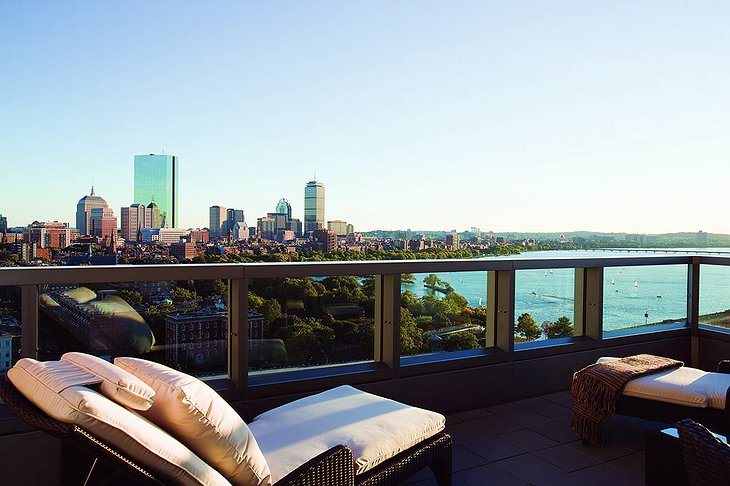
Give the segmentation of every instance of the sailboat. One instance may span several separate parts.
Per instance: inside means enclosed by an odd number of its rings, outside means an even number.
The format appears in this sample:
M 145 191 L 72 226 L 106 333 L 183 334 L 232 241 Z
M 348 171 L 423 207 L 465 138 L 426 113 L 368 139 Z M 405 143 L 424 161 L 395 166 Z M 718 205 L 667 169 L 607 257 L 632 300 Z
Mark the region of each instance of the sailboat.
M 612 278 L 611 283 L 611 285 L 615 285 L 615 280 L 616 279 Z
M 482 299 L 480 296 L 479 301 L 478 307 L 482 307 Z
M 546 270 L 544 275 L 547 276 L 548 276 L 548 272 Z
M 638 286 L 638 281 L 635 281 L 634 283 L 634 287 L 637 288 Z
M 551 270 L 550 268 L 549 273 L 554 273 L 552 268 Z

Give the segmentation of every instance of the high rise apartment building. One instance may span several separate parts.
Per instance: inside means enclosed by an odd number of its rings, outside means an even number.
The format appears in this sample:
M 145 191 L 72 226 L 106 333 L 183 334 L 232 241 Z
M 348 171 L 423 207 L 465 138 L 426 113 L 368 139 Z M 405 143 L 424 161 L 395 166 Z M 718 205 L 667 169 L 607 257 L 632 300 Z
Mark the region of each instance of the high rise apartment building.
M 324 228 L 325 218 L 325 190 L 324 185 L 320 182 L 314 180 L 307 183 L 305 187 L 304 210 L 304 232 L 310 234 L 315 230 Z
M 354 232 L 354 228 L 353 225 L 341 220 L 333 220 L 327 222 L 327 229 L 333 230 L 338 236 L 345 236 L 349 234 Z
M 5 233 L 7 230 L 7 218 L 1 214 L 0 215 L 0 233 Z
M 39 222 L 35 221 L 26 228 L 23 228 L 23 241 L 27 243 L 36 244 L 41 248 L 63 248 L 71 245 L 71 231 L 67 224 L 61 223 L 57 221 L 47 222 Z
M 232 209 L 230 208 L 226 210 L 226 221 L 222 225 L 221 232 L 223 237 L 228 237 L 234 228 L 237 223 L 244 223 L 245 221 L 244 211 L 242 210 Z
M 134 160 L 134 202 L 143 204 L 153 200 L 159 208 L 160 214 L 167 227 L 174 228 L 179 224 L 178 210 L 179 206 L 178 173 L 178 157 L 170 155 L 162 155 L 151 154 L 147 155 L 135 155 Z
M 122 207 L 120 212 L 121 226 L 121 237 L 126 241 L 139 241 L 141 238 L 141 228 L 150 227 L 151 223 L 146 220 L 146 206 L 143 204 L 134 204 L 128 207 Z
M 90 226 L 91 210 L 95 208 L 108 208 L 107 202 L 101 197 L 96 195 L 92 186 L 90 194 L 83 197 L 77 202 L 76 219 L 76 227 L 81 235 L 91 235 Z

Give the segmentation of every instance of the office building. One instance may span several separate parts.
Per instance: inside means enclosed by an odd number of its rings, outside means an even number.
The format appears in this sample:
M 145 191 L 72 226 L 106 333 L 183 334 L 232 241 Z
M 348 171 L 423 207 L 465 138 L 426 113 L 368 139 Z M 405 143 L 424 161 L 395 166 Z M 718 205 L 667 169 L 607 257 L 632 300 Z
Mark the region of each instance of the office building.
M 169 254 L 175 257 L 180 261 L 191 260 L 197 256 L 198 254 L 197 248 L 195 243 L 185 242 L 181 242 L 177 243 L 170 243 Z
M 316 181 L 309 181 L 305 187 L 304 210 L 304 232 L 310 234 L 315 230 L 324 228 L 325 218 L 325 189 L 323 183 Z
M 13 354 L 12 349 L 12 336 L 9 334 L 0 331 L 0 372 L 8 371 L 12 365 L 12 358 Z
M 238 222 L 233 226 L 232 233 L 232 237 L 234 241 L 249 241 L 249 228 L 245 222 Z
M 327 221 L 327 229 L 332 230 L 339 236 L 345 236 L 350 233 L 352 233 L 352 225 L 347 223 L 346 221 L 338 220 Z
M 291 205 L 286 198 L 281 198 L 276 206 L 276 213 L 286 214 L 287 220 L 291 220 L 291 213 L 292 215 Z
M 302 221 L 299 219 L 290 219 L 289 223 L 289 227 L 294 233 L 296 237 L 299 237 L 303 236 L 303 228 Z
M 5 233 L 7 230 L 7 218 L 1 214 L 0 215 L 0 233 Z
M 238 223 L 242 223 L 245 222 L 244 211 L 242 210 L 232 209 L 230 208 L 226 210 L 226 219 L 221 226 L 221 237 L 227 238 L 233 230 L 234 226 Z
M 185 229 L 163 228 L 143 228 L 141 231 L 142 237 L 142 241 L 148 243 L 158 243 L 163 245 L 167 245 L 189 239 L 190 231 Z
M 153 200 L 158 207 L 161 214 L 161 218 L 165 220 L 167 226 L 174 229 L 179 223 L 178 210 L 179 206 L 178 173 L 178 157 L 170 155 L 160 155 L 150 154 L 148 155 L 135 155 L 134 160 L 134 202 L 143 204 Z
M 105 207 L 107 208 L 94 208 L 90 211 L 89 226 L 89 235 L 105 238 L 111 238 L 115 241 L 117 234 L 117 219 L 111 208 Z
M 146 221 L 147 207 L 143 204 L 134 204 L 128 207 L 122 207 L 120 212 L 121 226 L 121 236 L 126 242 L 139 241 L 141 238 L 141 229 L 152 225 Z
M 269 217 L 263 217 L 257 219 L 257 232 L 258 236 L 262 239 L 270 240 L 274 240 L 276 235 L 276 219 Z
M 95 208 L 108 208 L 107 202 L 101 197 L 96 195 L 92 185 L 90 194 L 83 197 L 77 202 L 76 219 L 76 227 L 80 234 L 81 235 L 90 235 L 89 221 L 91 216 L 91 210 Z
M 216 240 L 222 236 L 222 228 L 223 224 L 226 220 L 227 216 L 227 208 L 220 206 L 216 205 L 209 208 L 209 227 L 210 237 L 212 240 Z

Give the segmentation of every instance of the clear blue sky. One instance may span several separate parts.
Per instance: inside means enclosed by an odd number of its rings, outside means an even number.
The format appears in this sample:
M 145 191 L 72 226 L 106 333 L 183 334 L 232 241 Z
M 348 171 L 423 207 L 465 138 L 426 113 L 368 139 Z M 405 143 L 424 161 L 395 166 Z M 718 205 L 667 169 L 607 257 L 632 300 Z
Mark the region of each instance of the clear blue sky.
M 0 211 L 12 225 L 24 225 L 35 219 L 73 222 L 76 202 L 94 186 L 115 210 L 132 203 L 133 155 L 154 152 L 180 155 L 181 225 L 207 227 L 210 204 L 244 209 L 249 224 L 273 209 L 281 196 L 290 200 L 295 217 L 303 217 L 303 187 L 315 172 L 327 188 L 326 219 L 345 219 L 360 229 L 464 229 L 540 231 L 594 230 L 639 232 L 704 231 L 730 233 L 728 190 L 730 177 L 730 2 L 712 1 L 344 1 L 187 2 L 183 1 L 0 1 Z

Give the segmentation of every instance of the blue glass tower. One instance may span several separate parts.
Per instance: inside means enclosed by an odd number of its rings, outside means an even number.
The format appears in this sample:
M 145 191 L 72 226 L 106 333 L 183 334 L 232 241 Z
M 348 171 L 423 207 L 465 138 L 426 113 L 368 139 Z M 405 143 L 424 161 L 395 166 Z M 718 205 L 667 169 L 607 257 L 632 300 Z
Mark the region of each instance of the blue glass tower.
M 160 155 L 150 154 L 148 155 L 138 155 L 134 157 L 134 203 L 148 205 L 154 200 L 159 209 L 161 215 L 168 227 L 175 228 L 179 223 L 178 209 L 179 205 L 178 200 L 179 195 L 178 186 L 178 157 L 170 155 Z

